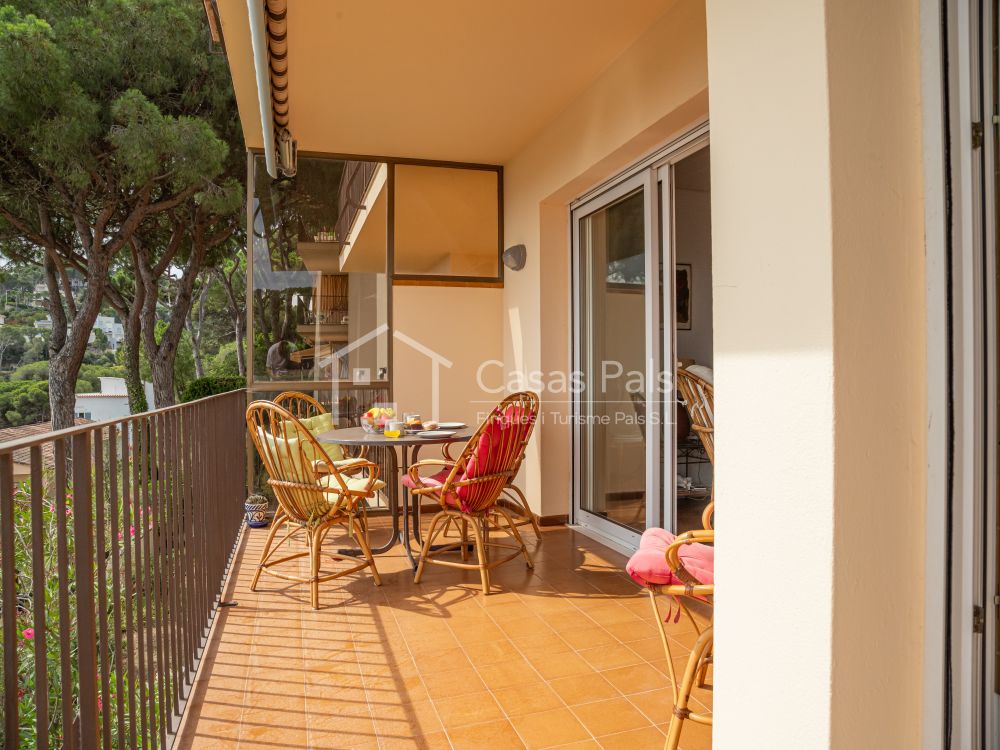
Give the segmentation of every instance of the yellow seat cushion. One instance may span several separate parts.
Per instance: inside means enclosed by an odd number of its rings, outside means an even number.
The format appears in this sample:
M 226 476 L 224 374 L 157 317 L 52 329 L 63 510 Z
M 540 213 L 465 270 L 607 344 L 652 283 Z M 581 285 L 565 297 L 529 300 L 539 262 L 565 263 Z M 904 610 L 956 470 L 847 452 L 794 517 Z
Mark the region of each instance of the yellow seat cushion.
M 369 482 L 369 478 L 365 477 L 353 477 L 343 476 L 344 481 L 350 491 L 362 493 L 365 492 Z M 341 491 L 340 484 L 333 475 L 327 475 L 320 478 L 319 482 L 331 492 L 340 493 Z M 381 480 L 377 480 L 372 484 L 371 491 L 381 490 L 386 484 Z
M 315 436 L 336 429 L 333 420 L 333 415 L 328 412 L 299 420 L 301 424 Z M 343 451 L 342 446 L 331 443 L 324 443 L 324 448 L 331 460 L 335 463 L 346 460 Z
M 303 471 L 303 467 L 298 464 L 300 455 L 310 466 L 313 462 L 320 460 L 325 462 L 328 457 L 339 471 L 367 461 L 362 458 L 344 458 L 339 445 L 330 445 L 325 447 L 327 456 L 322 456 L 311 442 L 305 441 L 299 450 L 299 438 L 276 438 L 261 428 L 259 434 L 267 445 L 271 455 L 277 455 L 284 462 L 290 454 L 295 465 L 290 468 L 297 479 L 302 480 L 313 476 L 308 472 Z M 285 479 L 293 479 L 290 475 Z
M 341 460 L 334 460 L 333 462 L 338 470 L 342 470 L 358 464 L 364 463 L 368 462 L 363 458 L 346 458 Z

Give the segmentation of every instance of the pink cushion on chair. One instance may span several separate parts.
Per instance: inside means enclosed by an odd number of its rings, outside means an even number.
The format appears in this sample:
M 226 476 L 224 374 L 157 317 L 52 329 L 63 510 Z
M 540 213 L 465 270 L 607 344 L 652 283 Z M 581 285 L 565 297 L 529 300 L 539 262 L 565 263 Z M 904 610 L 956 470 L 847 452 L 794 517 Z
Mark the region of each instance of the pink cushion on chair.
M 523 442 L 531 429 L 536 416 L 515 405 L 509 405 L 499 418 L 489 424 L 481 436 L 474 452 L 470 458 L 461 479 L 471 479 L 492 474 L 505 469 L 511 458 L 510 451 L 515 450 L 519 453 Z M 461 485 L 456 491 L 462 502 L 463 510 L 468 506 L 478 506 L 481 497 L 495 495 L 499 488 L 490 484 Z M 501 480 L 500 485 L 506 484 L 506 480 Z
M 509 481 L 510 477 L 503 474 L 516 467 L 536 414 L 511 404 L 499 416 L 489 423 L 483 431 L 462 472 L 457 474 L 454 479 L 456 483 L 494 475 L 498 475 L 493 479 L 458 486 L 444 497 L 445 502 L 465 512 L 481 512 L 494 505 L 502 489 Z M 433 475 L 421 478 L 424 486 L 442 487 L 451 469 L 447 467 Z M 407 475 L 402 478 L 403 484 L 412 490 L 418 485 Z
M 440 488 L 446 480 L 451 469 L 450 467 L 446 467 L 435 474 L 421 477 L 421 481 L 425 487 L 435 487 Z M 400 480 L 408 488 L 412 490 L 418 488 L 418 486 L 408 473 Z M 454 492 L 450 492 L 444 499 L 447 504 L 455 506 L 459 506 L 459 501 Z
M 666 549 L 675 540 L 676 535 L 659 528 L 650 528 L 645 531 L 640 540 L 639 548 L 628 561 L 626 569 L 630 576 L 640 585 L 683 585 L 684 581 L 680 580 L 669 568 L 665 555 Z M 714 547 L 698 543 L 685 545 L 680 551 L 679 556 L 687 571 L 701 584 L 714 584 Z

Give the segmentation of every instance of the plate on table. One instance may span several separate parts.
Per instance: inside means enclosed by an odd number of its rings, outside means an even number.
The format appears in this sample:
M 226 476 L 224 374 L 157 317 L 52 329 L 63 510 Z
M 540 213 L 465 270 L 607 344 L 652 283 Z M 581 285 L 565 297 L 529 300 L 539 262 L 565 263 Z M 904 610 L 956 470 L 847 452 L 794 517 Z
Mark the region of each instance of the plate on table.
M 438 430 L 426 431 L 417 432 L 417 437 L 434 438 L 451 437 L 457 432 L 454 430 L 450 430 L 436 429 Z
M 438 425 L 438 431 L 444 430 L 448 430 L 455 431 L 466 427 L 466 423 L 456 422 L 440 422 Z

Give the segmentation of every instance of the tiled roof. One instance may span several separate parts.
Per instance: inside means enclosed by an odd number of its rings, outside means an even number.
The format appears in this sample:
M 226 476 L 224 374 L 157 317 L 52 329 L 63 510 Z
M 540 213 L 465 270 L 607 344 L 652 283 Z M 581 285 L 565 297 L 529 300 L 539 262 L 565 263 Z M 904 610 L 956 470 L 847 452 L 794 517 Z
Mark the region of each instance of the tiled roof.
M 29 425 L 0 429 L 0 447 L 6 443 L 47 433 L 52 431 L 51 421 L 46 421 Z M 41 446 L 43 468 L 54 468 L 54 450 L 52 442 L 48 442 Z M 30 447 L 13 451 L 13 461 L 17 463 L 26 465 L 30 463 Z M 75 418 L 75 425 L 90 424 L 92 420 L 81 418 Z

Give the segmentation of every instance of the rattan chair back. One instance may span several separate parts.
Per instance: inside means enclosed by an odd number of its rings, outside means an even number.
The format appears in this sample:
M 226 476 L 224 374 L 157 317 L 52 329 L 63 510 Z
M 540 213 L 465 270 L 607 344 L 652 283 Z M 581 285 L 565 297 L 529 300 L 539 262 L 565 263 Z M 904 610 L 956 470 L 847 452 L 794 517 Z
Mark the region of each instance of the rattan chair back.
M 540 409 L 540 400 L 537 394 L 529 391 L 526 391 L 521 394 L 529 404 L 528 410 L 532 416 L 527 426 L 527 430 L 523 437 L 522 449 L 512 470 L 511 481 L 515 478 L 526 456 L 526 449 L 534 429 Z
M 539 413 L 539 397 L 534 393 L 525 391 L 509 395 L 493 409 L 466 444 L 441 489 L 440 497 L 445 498 L 452 492 L 458 497 L 463 511 L 473 513 L 481 512 L 493 506 L 504 488 L 512 480 L 524 458 L 527 445 Z
M 676 384 L 691 420 L 692 428 L 700 438 L 710 462 L 714 465 L 714 386 L 707 381 L 683 368 L 677 368 L 676 373 Z
M 284 391 L 273 399 L 273 403 L 285 409 L 298 419 L 301 420 L 327 413 L 327 409 L 315 398 L 305 393 L 294 391 Z
M 282 510 L 293 522 L 312 523 L 338 512 L 351 498 L 346 482 L 322 446 L 290 411 L 269 401 L 255 401 L 249 405 L 246 415 L 248 430 L 269 477 L 268 481 Z M 320 482 L 322 473 L 330 475 L 325 484 Z

